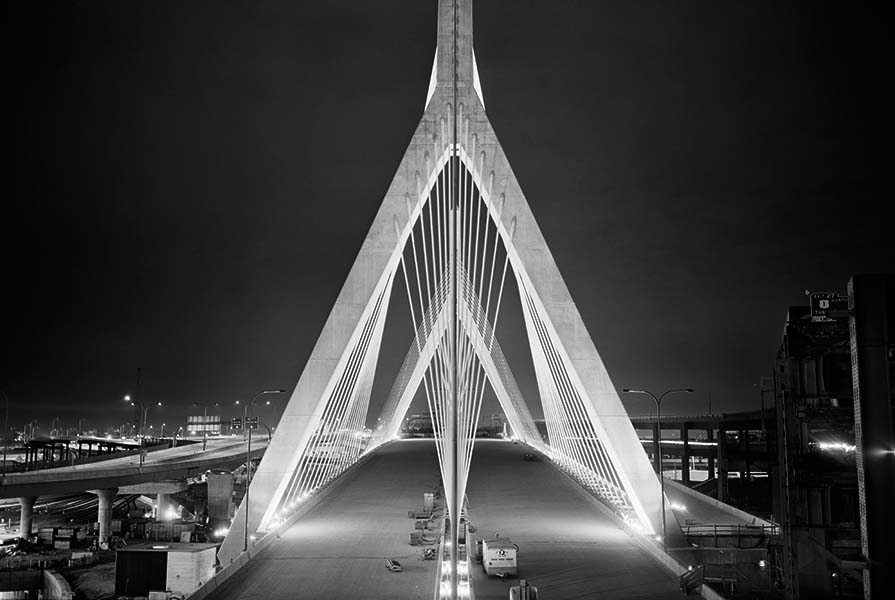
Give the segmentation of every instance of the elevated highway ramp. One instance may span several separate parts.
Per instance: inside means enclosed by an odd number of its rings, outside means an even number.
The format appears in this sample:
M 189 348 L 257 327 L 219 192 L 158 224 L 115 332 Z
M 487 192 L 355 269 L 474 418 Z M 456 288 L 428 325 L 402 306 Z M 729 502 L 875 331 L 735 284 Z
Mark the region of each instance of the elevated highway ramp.
M 147 453 L 141 465 L 140 456 L 131 454 L 118 458 L 110 458 L 101 462 L 7 474 L 0 484 L 0 499 L 30 496 L 73 494 L 92 489 L 116 488 L 150 482 L 185 478 L 198 475 L 211 468 L 221 467 L 234 468 L 246 461 L 245 442 L 238 438 L 222 438 L 208 441 L 207 449 L 203 452 L 201 444 L 188 444 L 169 449 Z M 252 457 L 260 457 L 266 448 L 267 440 L 263 438 L 253 442 Z

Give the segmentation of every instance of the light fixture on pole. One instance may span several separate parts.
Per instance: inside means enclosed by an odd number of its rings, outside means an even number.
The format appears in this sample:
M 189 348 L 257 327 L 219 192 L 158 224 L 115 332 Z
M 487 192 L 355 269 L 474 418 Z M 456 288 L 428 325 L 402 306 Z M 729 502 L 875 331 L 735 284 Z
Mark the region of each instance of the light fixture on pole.
M 244 504 L 245 508 L 244 517 L 244 551 L 248 551 L 249 527 L 250 499 L 249 495 L 251 479 L 251 446 L 252 430 L 249 426 L 248 420 L 250 415 L 250 410 L 255 404 L 259 397 L 266 394 L 275 394 L 286 393 L 286 390 L 263 390 L 255 395 L 244 407 L 244 412 L 243 425 L 247 431 L 246 468 L 246 484 Z M 239 400 L 235 403 L 239 404 Z
M 692 393 L 695 391 L 689 387 L 684 389 L 671 389 L 664 392 L 658 397 L 652 393 L 646 390 L 628 389 L 622 389 L 623 392 L 649 395 L 656 403 L 657 412 L 658 448 L 659 476 L 661 501 L 662 535 L 663 549 L 667 552 L 667 535 L 665 502 L 664 481 L 661 441 L 662 437 L 661 422 L 661 401 L 667 395 L 674 393 Z
M 125 395 L 123 399 L 125 402 L 129 402 L 132 406 L 139 407 L 140 410 L 138 414 L 142 417 L 139 423 L 140 447 L 141 451 L 140 460 L 141 467 L 145 457 L 145 452 L 143 451 L 145 444 L 145 426 L 150 406 L 146 406 L 138 400 L 133 398 L 129 395 Z M 162 402 L 158 401 L 155 406 L 162 406 Z

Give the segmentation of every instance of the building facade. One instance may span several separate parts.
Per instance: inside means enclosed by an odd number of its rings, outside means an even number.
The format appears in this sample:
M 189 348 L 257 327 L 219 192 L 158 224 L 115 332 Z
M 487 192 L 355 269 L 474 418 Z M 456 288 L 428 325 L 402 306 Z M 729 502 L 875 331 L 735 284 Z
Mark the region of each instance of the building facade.
M 893 448 L 892 433 L 893 394 L 892 390 L 893 292 L 893 275 L 852 277 L 848 295 L 812 294 L 810 305 L 789 307 L 776 363 L 774 378 L 779 470 L 774 491 L 774 513 L 779 515 L 783 529 L 782 568 L 786 599 L 871 597 L 871 589 L 890 589 L 891 549 L 881 540 L 874 539 L 874 532 L 895 530 L 891 515 L 881 507 L 892 504 L 893 456 L 879 451 Z M 874 576 L 881 581 L 872 586 Z

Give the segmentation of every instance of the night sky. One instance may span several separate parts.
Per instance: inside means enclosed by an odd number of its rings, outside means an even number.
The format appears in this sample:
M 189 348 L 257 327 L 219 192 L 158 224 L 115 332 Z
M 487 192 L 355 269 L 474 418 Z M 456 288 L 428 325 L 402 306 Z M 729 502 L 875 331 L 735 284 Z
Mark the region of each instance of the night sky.
M 117 1 L 8 4 L 8 22 L 18 38 L 8 48 L 13 111 L 15 192 L 3 195 L 3 359 L 0 388 L 10 399 L 10 425 L 18 429 L 35 417 L 45 433 L 53 416 L 72 428 L 81 416 L 100 428 L 132 419 L 122 395 L 135 392 L 137 367 L 142 369 L 141 399 L 166 406 L 151 409 L 149 422 L 183 423 L 193 402 L 233 403 L 267 387 L 293 389 L 424 108 L 435 43 L 436 0 L 392 2 L 121 2 Z M 477 0 L 475 11 L 475 47 L 488 114 L 581 313 L 617 387 L 694 387 L 696 395 L 669 400 L 662 412 L 705 413 L 710 393 L 715 412 L 757 408 L 759 377 L 771 372 L 788 305 L 805 303 L 804 290 L 844 292 L 850 273 L 893 270 L 895 243 L 876 181 L 881 169 L 882 108 L 892 102 L 882 91 L 889 30 L 883 19 L 854 5 L 768 2 L 554 2 Z M 388 338 L 373 396 L 385 395 L 410 340 L 410 329 L 396 324 Z M 534 379 L 520 362 L 516 376 L 533 405 Z M 639 396 L 625 400 L 632 414 L 647 410 Z M 262 418 L 275 420 L 274 408 L 263 408 Z M 518 327 L 509 316 L 500 332 Z

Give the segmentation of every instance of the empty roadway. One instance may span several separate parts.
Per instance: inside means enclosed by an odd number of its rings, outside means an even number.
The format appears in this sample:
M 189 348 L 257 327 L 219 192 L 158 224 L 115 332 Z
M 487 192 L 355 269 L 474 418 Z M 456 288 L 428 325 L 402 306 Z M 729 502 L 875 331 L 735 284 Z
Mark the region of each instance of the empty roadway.
M 438 490 L 440 478 L 433 440 L 405 440 L 379 449 L 361 469 L 349 475 L 349 479 L 283 533 L 279 539 L 208 596 L 218 600 L 320 600 L 361 599 L 366 600 L 431 599 L 434 593 L 435 561 L 420 561 L 421 547 L 409 545 L 409 533 L 413 531 L 414 521 L 407 516 L 407 511 L 422 507 L 424 492 Z M 385 569 L 385 557 L 398 559 L 404 567 L 404 572 L 394 573 Z
M 379 449 L 365 466 L 282 534 L 280 538 L 208 597 L 219 600 L 349 599 L 431 599 L 434 594 L 435 561 L 420 561 L 420 548 L 408 545 L 408 535 L 414 525 L 405 513 L 422 502 L 422 492 L 434 490 L 440 482 L 433 440 L 404 440 Z M 545 598 L 658 599 L 680 595 L 676 579 L 644 553 L 591 498 L 546 463 L 522 461 L 524 447 L 509 442 L 477 440 L 468 492 L 470 520 L 485 534 L 501 533 L 520 545 L 520 572 L 539 586 Z M 475 593 L 477 600 L 506 599 L 509 581 L 484 578 L 480 566 L 475 565 Z M 384 557 L 397 557 L 406 566 L 403 573 L 389 573 L 384 567 Z
M 639 548 L 626 533 L 619 529 L 613 517 L 580 488 L 545 462 L 524 462 L 525 446 L 503 441 L 477 440 L 467 492 L 469 522 L 476 527 L 476 539 L 489 538 L 498 533 L 518 545 L 518 575 L 537 587 L 542 598 L 567 600 L 582 599 L 665 599 L 680 595 L 677 579 Z M 470 564 L 476 600 L 503 600 L 508 597 L 509 586 L 518 582 L 485 576 L 481 564 Z

